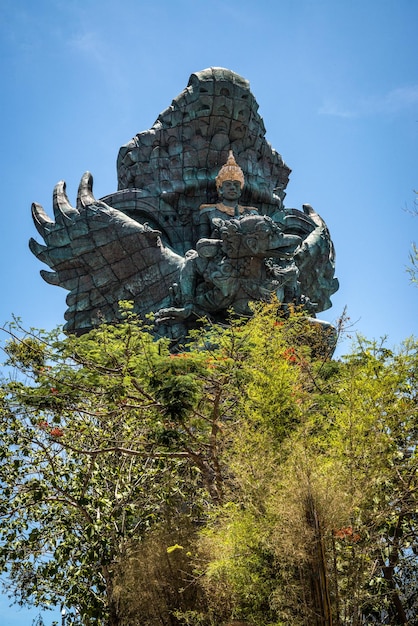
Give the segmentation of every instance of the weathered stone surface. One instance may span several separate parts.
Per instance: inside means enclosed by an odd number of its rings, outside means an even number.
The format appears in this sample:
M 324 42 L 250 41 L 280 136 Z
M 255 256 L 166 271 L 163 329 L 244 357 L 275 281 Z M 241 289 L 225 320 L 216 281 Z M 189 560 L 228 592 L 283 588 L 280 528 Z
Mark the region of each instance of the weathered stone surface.
M 258 105 L 251 92 L 248 81 L 231 71 L 223 68 L 210 68 L 192 74 L 187 87 L 158 118 L 151 129 L 140 133 L 120 149 L 117 162 L 119 190 L 140 189 L 144 197 L 155 197 L 162 201 L 176 213 L 186 207 L 192 212 L 201 204 L 216 201 L 215 179 L 219 169 L 226 160 L 229 150 L 233 150 L 236 159 L 246 175 L 246 183 L 242 198 L 244 204 L 257 206 L 262 214 L 271 215 L 284 196 L 277 196 L 276 189 L 284 190 L 288 182 L 290 170 L 281 157 L 266 140 L 264 123 L 258 112 Z M 176 249 L 179 253 L 184 253 L 180 242 L 174 237 Z M 189 240 L 197 239 L 193 233 Z
M 192 75 L 187 86 L 158 117 L 152 128 L 137 135 L 118 151 L 118 191 L 98 201 L 92 195 L 92 177 L 87 173 L 81 181 L 76 208 L 70 205 L 62 182 L 55 187 L 53 205 L 55 221 L 51 220 L 39 205 L 32 205 L 33 220 L 46 245 L 30 240 L 32 252 L 54 271 L 41 273 L 46 281 L 69 290 L 66 330 L 80 333 L 103 321 L 113 322 L 119 318 L 119 300 L 133 300 L 140 315 L 155 311 L 161 332 L 180 339 L 202 314 L 223 320 L 231 308 L 240 314 L 249 314 L 250 300 L 268 300 L 274 293 L 284 306 L 289 303 L 303 304 L 311 315 L 331 307 L 330 296 L 339 288 L 334 273 L 334 250 L 328 230 L 322 218 L 307 204 L 301 211 L 284 207 L 285 191 L 291 171 L 265 138 L 265 127 L 247 81 L 228 69 L 210 68 Z M 222 181 L 241 181 L 233 192 L 220 185 L 219 172 L 232 150 L 237 163 L 222 169 L 223 173 L 235 171 L 237 177 L 224 175 Z

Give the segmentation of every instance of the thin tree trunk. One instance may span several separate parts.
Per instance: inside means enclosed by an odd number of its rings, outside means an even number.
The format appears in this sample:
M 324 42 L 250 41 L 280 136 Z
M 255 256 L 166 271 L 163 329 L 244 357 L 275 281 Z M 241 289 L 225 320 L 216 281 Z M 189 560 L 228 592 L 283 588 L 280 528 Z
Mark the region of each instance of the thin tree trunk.
M 108 617 L 107 626 L 121 626 L 120 614 L 119 607 L 119 602 L 115 597 L 113 591 L 113 582 L 106 566 L 105 568 L 104 566 L 103 571 L 106 581 L 106 593 L 108 605 Z
M 400 514 L 397 523 L 392 543 L 392 547 L 390 552 L 388 566 L 381 558 L 381 563 L 383 575 L 388 584 L 390 591 L 390 598 L 394 608 L 396 623 L 400 625 L 409 623 L 403 606 L 403 605 L 398 593 L 396 583 L 394 579 L 394 570 L 399 558 L 399 540 L 402 530 L 402 524 L 407 515 Z
M 312 606 L 312 612 L 314 616 L 316 626 L 332 626 L 333 624 L 331 603 L 328 586 L 328 577 L 323 539 L 321 527 L 314 500 L 312 495 L 309 490 L 307 497 L 306 504 L 306 517 L 308 525 L 311 528 L 313 537 L 311 551 L 311 569 L 310 573 Z
M 333 560 L 333 572 L 335 591 L 335 605 L 336 619 L 335 626 L 340 626 L 340 606 L 339 595 L 338 580 L 337 559 L 335 541 L 334 537 L 332 538 Z

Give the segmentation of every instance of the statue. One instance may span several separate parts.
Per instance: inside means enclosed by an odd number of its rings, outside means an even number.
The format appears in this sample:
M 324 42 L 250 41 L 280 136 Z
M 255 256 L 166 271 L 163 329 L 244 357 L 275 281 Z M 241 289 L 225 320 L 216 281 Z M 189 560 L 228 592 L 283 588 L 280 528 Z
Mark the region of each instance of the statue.
M 157 321 L 184 320 L 191 316 L 202 317 L 208 313 L 225 315 L 229 308 L 241 315 L 250 315 L 249 302 L 270 299 L 273 292 L 282 303 L 297 301 L 297 269 L 291 257 L 302 240 L 296 235 L 287 234 L 267 216 L 260 216 L 256 207 L 243 206 L 238 203 L 244 184 L 244 173 L 237 164 L 231 149 L 227 161 L 215 178 L 220 202 L 200 205 L 199 226 L 200 237 L 196 244 L 196 250 L 187 253 L 176 296 L 181 308 L 171 307 L 157 312 Z M 266 263 L 268 259 L 275 259 L 275 263 Z M 276 264 L 280 258 L 282 265 Z M 286 267 L 282 266 L 287 259 Z
M 232 150 L 230 150 L 227 162 L 221 168 L 215 180 L 218 194 L 220 198 L 220 202 L 213 204 L 204 204 L 200 206 L 199 225 L 199 237 L 209 237 L 214 235 L 213 218 L 220 218 L 228 216 L 238 218 L 250 214 L 258 214 L 258 210 L 254 207 L 250 207 L 239 205 L 238 201 L 241 195 L 245 180 L 243 172 L 236 162 Z
M 76 207 L 70 206 L 63 181 L 55 187 L 53 201 L 55 221 L 51 220 L 39 204 L 32 205 L 33 220 L 46 245 L 30 240 L 31 251 L 54 271 L 40 271 L 45 281 L 68 289 L 65 331 L 79 333 L 86 332 L 101 322 L 118 322 L 120 300 L 131 300 L 139 316 L 155 312 L 156 332 L 180 342 L 201 316 L 224 322 L 231 309 L 240 315 L 251 315 L 251 301 L 268 301 L 274 293 L 283 307 L 291 303 L 303 305 L 310 317 L 331 306 L 330 297 L 339 287 L 334 275 L 335 255 L 329 232 L 322 218 L 307 204 L 300 210 L 284 208 L 285 191 L 290 171 L 280 156 L 264 139 L 265 129 L 247 81 L 229 70 L 212 67 L 192 75 L 186 88 L 158 118 L 152 128 L 139 134 L 119 150 L 118 163 L 119 191 L 97 201 L 92 194 L 92 176 L 86 172 L 80 183 Z

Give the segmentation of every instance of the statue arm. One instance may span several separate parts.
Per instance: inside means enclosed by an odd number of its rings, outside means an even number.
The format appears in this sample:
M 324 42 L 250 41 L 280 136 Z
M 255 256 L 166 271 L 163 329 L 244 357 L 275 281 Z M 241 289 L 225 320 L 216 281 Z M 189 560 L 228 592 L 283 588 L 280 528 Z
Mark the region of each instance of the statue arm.
M 205 238 L 209 238 L 212 233 L 212 224 L 210 214 L 210 210 L 204 210 L 200 209 L 198 235 L 198 239 Z

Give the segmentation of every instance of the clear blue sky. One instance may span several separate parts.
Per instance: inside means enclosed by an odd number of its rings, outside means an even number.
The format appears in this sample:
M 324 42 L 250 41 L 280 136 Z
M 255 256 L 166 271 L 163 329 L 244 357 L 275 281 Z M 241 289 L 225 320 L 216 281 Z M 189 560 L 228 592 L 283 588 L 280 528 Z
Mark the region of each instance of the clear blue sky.
M 143 0 L 0 0 L 0 63 L 2 72 L 1 157 L 2 226 L 0 251 L 1 281 L 0 325 L 18 314 L 26 326 L 51 328 L 63 322 L 66 291 L 46 284 L 38 274 L 43 265 L 31 254 L 26 244 L 30 236 L 38 237 L 30 217 L 30 202 L 37 201 L 52 215 L 52 191 L 55 183 L 64 178 L 70 199 L 74 203 L 79 181 L 85 170 L 93 172 L 96 198 L 117 190 L 116 159 L 119 147 L 140 131 L 145 130 L 186 86 L 190 73 L 212 66 L 224 66 L 248 78 L 265 122 L 267 138 L 292 170 L 285 206 L 299 208 L 307 201 L 327 220 L 336 248 L 340 289 L 323 318 L 335 322 L 346 305 L 355 329 L 369 337 L 388 335 L 390 345 L 418 332 L 418 289 L 410 285 L 406 269 L 411 242 L 418 239 L 418 221 L 405 210 L 413 207 L 418 181 L 418 1 L 412 0 Z M 1 626 L 30 626 L 34 612 L 7 609 L 8 601 L 0 598 Z

